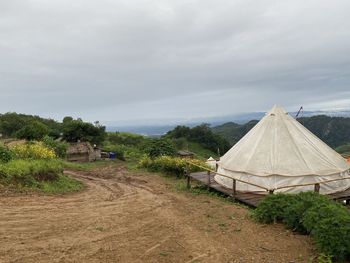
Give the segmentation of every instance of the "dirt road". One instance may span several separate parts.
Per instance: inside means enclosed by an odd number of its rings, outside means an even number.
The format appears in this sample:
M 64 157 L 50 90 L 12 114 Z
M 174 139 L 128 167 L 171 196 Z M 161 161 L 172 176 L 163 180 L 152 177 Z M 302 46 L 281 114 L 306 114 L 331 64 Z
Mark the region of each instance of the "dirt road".
M 266 226 L 255 223 L 250 219 L 248 209 L 204 195 L 172 191 L 174 181 L 155 175 L 129 171 L 123 166 L 112 166 L 90 172 L 69 172 L 86 184 L 86 190 L 80 193 L 59 196 L 31 195 L 18 195 L 0 198 L 0 262 L 152 262 L 307 262 L 313 255 L 312 247 L 309 237 L 294 234 L 279 225 Z

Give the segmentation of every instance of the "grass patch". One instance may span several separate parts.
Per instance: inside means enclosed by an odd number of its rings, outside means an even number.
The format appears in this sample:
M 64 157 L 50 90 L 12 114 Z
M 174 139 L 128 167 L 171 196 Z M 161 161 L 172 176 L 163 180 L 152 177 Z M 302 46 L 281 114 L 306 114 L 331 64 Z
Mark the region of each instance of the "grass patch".
M 76 192 L 80 191 L 84 189 L 84 184 L 79 181 L 75 179 L 65 175 L 60 175 L 58 179 L 54 181 L 46 182 L 39 183 L 38 187 L 42 192 L 50 194 L 59 194 Z
M 68 169 L 83 171 L 87 171 L 99 168 L 104 167 L 111 164 L 119 163 L 121 161 L 115 160 L 105 160 L 90 162 L 75 162 L 63 161 L 64 160 L 61 161 L 63 168 Z
M 22 191 L 23 190 L 27 191 L 28 190 L 44 192 L 44 193 L 57 194 L 79 191 L 83 189 L 83 184 L 73 178 L 63 175 L 63 165 L 61 161 L 56 159 L 50 160 L 14 160 L 0 165 L 0 184 Z

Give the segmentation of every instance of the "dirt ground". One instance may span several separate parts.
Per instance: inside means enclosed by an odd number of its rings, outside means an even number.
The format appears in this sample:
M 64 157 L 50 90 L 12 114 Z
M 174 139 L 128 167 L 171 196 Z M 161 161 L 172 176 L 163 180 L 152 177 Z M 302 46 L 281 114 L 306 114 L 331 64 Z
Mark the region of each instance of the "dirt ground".
M 0 197 L 0 262 L 153 262 L 302 262 L 308 262 L 315 256 L 313 248 L 309 237 L 291 233 L 280 225 L 267 226 L 256 223 L 250 219 L 250 213 L 247 208 L 206 195 L 196 195 L 192 193 L 173 191 L 176 181 L 152 174 L 129 171 L 121 165 L 102 168 L 87 172 L 68 172 L 86 184 L 86 190 L 80 193 L 57 196 L 30 194 L 14 194 Z

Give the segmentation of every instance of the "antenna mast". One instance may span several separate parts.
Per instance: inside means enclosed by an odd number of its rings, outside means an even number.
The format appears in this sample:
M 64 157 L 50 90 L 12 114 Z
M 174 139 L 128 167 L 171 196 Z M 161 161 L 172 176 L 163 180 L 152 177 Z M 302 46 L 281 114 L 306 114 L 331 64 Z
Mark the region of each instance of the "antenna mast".
M 303 110 L 303 106 L 301 106 L 295 117 L 297 119 L 299 115 Z

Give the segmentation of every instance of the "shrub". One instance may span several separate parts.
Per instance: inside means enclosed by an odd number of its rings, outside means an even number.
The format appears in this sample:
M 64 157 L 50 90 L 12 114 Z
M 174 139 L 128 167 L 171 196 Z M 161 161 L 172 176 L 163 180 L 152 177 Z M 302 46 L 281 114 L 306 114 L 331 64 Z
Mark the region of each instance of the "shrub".
M 274 223 L 279 222 L 283 220 L 285 216 L 285 213 L 291 203 L 295 203 L 295 196 L 293 195 L 289 195 L 277 193 L 278 194 L 269 195 L 266 197 L 264 199 L 259 205 L 254 212 L 254 217 L 260 222 L 269 224 L 270 223 Z
M 49 136 L 45 136 L 42 141 L 45 146 L 55 151 L 56 156 L 60 157 L 61 158 L 65 158 L 68 146 L 67 143 L 62 142 L 55 140 L 51 137 Z
M 348 256 L 350 256 L 350 213 L 340 204 L 329 201 L 328 203 L 324 202 L 316 204 L 305 213 L 303 220 L 303 224 L 309 233 L 314 237 L 316 244 L 320 250 L 333 257 L 337 257 L 338 259 L 343 260 Z
M 30 187 L 37 186 L 39 182 L 44 181 L 53 181 L 58 179 L 59 175 L 63 173 L 63 167 L 59 161 L 53 160 L 50 161 L 46 160 L 13 160 L 5 164 L 0 164 L 0 179 L 3 183 Z
M 7 149 L 9 148 L 3 145 L 0 145 L 0 162 L 8 162 L 13 158 L 13 154 L 10 149 Z
M 15 157 L 19 159 L 52 159 L 56 158 L 56 154 L 55 151 L 47 147 L 41 142 L 35 142 L 33 143 L 29 143 L 20 145 L 16 145 L 12 147 L 12 151 L 13 151 Z
M 189 172 L 194 172 L 202 170 L 196 166 L 192 165 L 188 165 L 188 164 L 185 159 L 180 158 L 176 157 L 166 156 L 161 156 L 154 159 L 147 157 L 142 158 L 139 163 L 139 166 L 155 172 L 162 172 L 171 175 L 175 175 L 179 177 L 184 176 L 186 168 L 188 167 L 189 168 Z M 191 162 L 201 166 L 206 167 L 206 164 L 200 160 L 192 159 Z
M 288 227 L 303 233 L 310 233 L 314 239 L 317 246 L 325 256 L 341 260 L 349 259 L 350 255 L 350 214 L 348 210 L 340 204 L 333 201 L 326 197 L 313 192 L 305 192 L 294 195 L 282 194 L 271 195 L 265 198 L 254 212 L 254 217 L 263 223 L 284 222 Z
M 312 192 L 302 192 L 293 196 L 294 201 L 289 203 L 284 212 L 284 216 L 283 221 L 289 228 L 297 231 L 304 234 L 308 232 L 303 223 L 305 213 L 311 208 L 316 205 L 321 204 L 329 204 L 329 198 L 320 194 Z
M 144 147 L 144 152 L 151 158 L 155 158 L 161 156 L 174 156 L 176 153 L 176 149 L 174 145 L 171 140 L 165 139 L 151 139 Z

